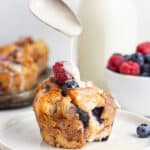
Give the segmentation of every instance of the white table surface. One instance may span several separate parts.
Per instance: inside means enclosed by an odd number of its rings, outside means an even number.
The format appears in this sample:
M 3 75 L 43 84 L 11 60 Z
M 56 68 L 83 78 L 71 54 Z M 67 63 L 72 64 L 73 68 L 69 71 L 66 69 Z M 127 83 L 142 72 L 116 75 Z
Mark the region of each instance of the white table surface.
M 24 113 L 28 111 L 32 111 L 32 107 L 31 106 L 29 107 L 21 108 L 17 109 L 5 110 L 0 110 L 0 123 L 8 119 L 8 118 L 16 116 L 16 115 Z
M 29 111 L 32 111 L 32 107 L 30 106 L 31 107 L 18 108 L 18 109 L 4 110 L 0 110 L 0 124 L 4 123 L 6 121 L 10 118 L 18 115 L 21 114 L 25 113 Z M 4 146 L 1 142 L 0 145 L 0 150 L 11 150 L 6 147 L 5 148 L 5 144 Z

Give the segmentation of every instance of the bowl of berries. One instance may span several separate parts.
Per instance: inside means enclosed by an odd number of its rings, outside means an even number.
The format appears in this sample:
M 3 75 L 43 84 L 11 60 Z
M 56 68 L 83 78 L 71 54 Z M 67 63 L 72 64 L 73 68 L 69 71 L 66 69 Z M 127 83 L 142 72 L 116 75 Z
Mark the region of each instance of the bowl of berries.
M 138 45 L 135 53 L 126 55 L 118 54 L 119 53 L 114 54 L 109 58 L 106 70 L 105 71 L 107 84 L 108 88 L 119 102 L 122 108 L 149 116 L 150 116 L 150 108 L 149 110 L 150 102 L 150 42 L 145 42 Z

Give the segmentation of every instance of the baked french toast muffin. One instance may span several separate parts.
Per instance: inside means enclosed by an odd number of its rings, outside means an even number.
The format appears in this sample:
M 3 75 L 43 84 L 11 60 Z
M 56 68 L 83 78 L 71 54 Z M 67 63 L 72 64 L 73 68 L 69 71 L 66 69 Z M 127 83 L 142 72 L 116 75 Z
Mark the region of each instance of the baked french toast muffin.
M 30 37 L 26 37 L 24 38 L 20 38 L 15 44 L 21 48 L 23 48 L 24 54 L 25 52 L 26 57 L 32 57 L 34 62 L 38 67 L 38 70 L 39 74 L 43 72 L 48 65 L 48 61 L 49 53 L 50 52 L 48 47 L 46 43 L 44 41 L 40 40 L 34 40 Z
M 57 62 L 53 67 L 54 75 L 39 85 L 36 90 L 36 95 L 33 106 L 36 117 L 40 130 L 43 140 L 47 143 L 51 145 L 56 147 L 71 148 L 80 148 L 84 146 L 87 142 L 98 141 L 106 141 L 109 137 L 112 130 L 113 123 L 115 118 L 116 108 L 117 108 L 113 98 L 110 93 L 101 90 L 95 86 L 90 82 L 84 82 L 80 81 L 78 69 L 75 66 L 68 62 Z
M 34 87 L 36 83 L 38 78 L 45 69 L 47 68 L 48 64 L 48 58 L 49 50 L 45 42 L 38 40 L 34 40 L 29 37 L 25 37 L 27 38 L 20 38 L 17 42 L 10 44 L 5 45 L 0 47 L 0 94 L 3 95 L 12 93 L 16 93 L 29 90 L 33 88 Z
M 5 45 L 1 47 L 0 48 L 0 55 L 7 57 L 10 59 L 22 59 L 22 57 L 29 59 L 33 60 L 33 61 L 37 66 L 38 70 L 38 74 L 42 73 L 46 68 L 48 65 L 49 50 L 47 45 L 44 41 L 40 40 L 35 40 L 30 37 L 26 37 L 24 38 L 20 38 L 17 42 L 10 44 Z
M 23 57 L 21 60 L 9 60 L 8 58 L 0 56 L 0 95 L 10 94 L 25 91 L 31 89 L 35 84 L 37 80 L 38 75 L 37 70 L 37 66 L 30 60 L 25 59 L 24 61 Z

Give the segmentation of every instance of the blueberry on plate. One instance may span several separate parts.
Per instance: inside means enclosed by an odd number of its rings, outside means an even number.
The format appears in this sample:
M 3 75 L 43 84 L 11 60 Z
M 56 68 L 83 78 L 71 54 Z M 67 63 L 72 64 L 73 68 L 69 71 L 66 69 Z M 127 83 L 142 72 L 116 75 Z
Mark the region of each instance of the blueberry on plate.
M 137 62 L 140 66 L 144 65 L 144 58 L 142 54 L 140 53 L 134 53 L 133 55 L 132 53 L 131 60 Z
M 72 80 L 67 81 L 63 86 L 62 84 L 62 95 L 65 96 L 67 95 L 67 88 L 79 88 L 79 87 L 78 83 Z
M 150 54 L 146 55 L 145 54 L 144 60 L 145 58 L 145 62 L 150 64 Z
M 138 126 L 136 131 L 139 137 L 144 138 L 149 137 L 150 135 L 150 125 L 146 124 L 142 124 Z

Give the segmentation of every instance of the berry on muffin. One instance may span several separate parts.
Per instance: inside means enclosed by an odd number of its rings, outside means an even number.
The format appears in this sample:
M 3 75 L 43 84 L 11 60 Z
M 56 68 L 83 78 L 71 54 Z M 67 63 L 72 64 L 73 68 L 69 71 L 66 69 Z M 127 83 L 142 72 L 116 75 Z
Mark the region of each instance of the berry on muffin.
M 63 84 L 70 80 L 72 80 L 79 81 L 80 79 L 80 74 L 78 69 L 76 65 L 71 62 L 65 61 L 59 61 L 61 62 L 57 62 L 53 65 L 53 69 L 54 75 L 55 77 L 58 82 L 58 83 Z
M 53 69 L 54 75 L 58 82 L 62 84 L 69 80 L 72 80 L 73 78 L 71 74 L 64 69 L 64 65 L 63 62 L 58 62 L 54 64 Z

